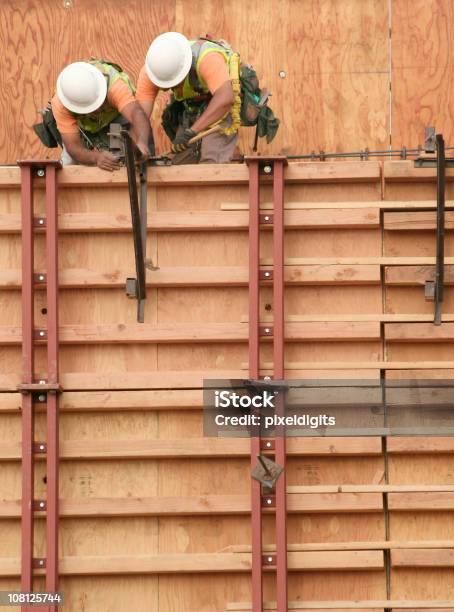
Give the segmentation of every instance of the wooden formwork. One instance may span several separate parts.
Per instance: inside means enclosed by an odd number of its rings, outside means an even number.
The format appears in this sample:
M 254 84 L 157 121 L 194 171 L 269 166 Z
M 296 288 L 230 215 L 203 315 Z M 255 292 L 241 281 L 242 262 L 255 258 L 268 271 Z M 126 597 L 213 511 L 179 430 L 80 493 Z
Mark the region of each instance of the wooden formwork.
M 218 612 L 247 609 L 251 600 L 250 441 L 202 437 L 202 382 L 204 378 L 245 378 L 248 368 L 248 173 L 245 165 L 188 168 L 152 168 L 149 174 L 149 228 L 147 254 L 160 269 L 147 272 L 148 290 L 144 325 L 136 324 L 136 304 L 124 296 L 124 281 L 134 270 L 125 172 L 107 175 L 92 168 L 66 168 L 59 173 L 60 381 L 64 389 L 60 401 L 60 576 L 68 611 L 135 610 L 163 612 Z M 447 268 L 443 326 L 435 328 L 431 325 L 433 304 L 424 301 L 424 283 L 433 273 L 435 249 L 435 171 L 413 168 L 412 162 L 291 163 L 285 171 L 285 259 L 286 377 L 291 378 L 380 378 L 452 378 L 454 330 L 453 222 L 448 212 L 446 242 Z M 389 438 L 387 445 L 389 483 L 384 483 L 385 460 L 381 438 L 289 438 L 287 446 L 289 609 L 340 609 L 353 602 L 349 610 L 434 609 L 452 607 L 454 568 L 454 481 L 451 467 L 454 443 L 450 438 Z M 21 419 L 17 385 L 21 380 L 21 261 L 20 176 L 15 166 L 0 168 L 0 501 L 0 589 L 18 588 L 20 571 Z M 272 288 L 261 289 L 260 316 L 265 323 L 273 315 Z M 37 461 L 35 488 L 37 498 L 45 496 L 45 461 Z M 264 516 L 264 547 L 272 551 L 275 543 L 272 516 Z M 35 556 L 45 556 L 44 520 L 37 519 Z M 41 291 L 36 304 L 35 324 L 46 327 L 45 293 Z M 264 341 L 261 353 L 262 374 L 271 370 L 272 346 Z M 264 232 L 261 247 L 262 265 L 271 264 L 271 236 Z M 38 236 L 35 269 L 44 272 L 44 237 Z M 264 584 L 265 601 L 275 601 L 274 583 L 266 572 Z M 44 415 L 37 414 L 36 436 L 45 440 Z M 264 210 L 272 203 L 271 185 L 262 187 Z M 454 200 L 452 171 L 448 169 L 447 202 Z M 45 370 L 44 354 L 37 347 L 38 368 Z M 44 212 L 44 201 L 38 192 L 37 212 Z

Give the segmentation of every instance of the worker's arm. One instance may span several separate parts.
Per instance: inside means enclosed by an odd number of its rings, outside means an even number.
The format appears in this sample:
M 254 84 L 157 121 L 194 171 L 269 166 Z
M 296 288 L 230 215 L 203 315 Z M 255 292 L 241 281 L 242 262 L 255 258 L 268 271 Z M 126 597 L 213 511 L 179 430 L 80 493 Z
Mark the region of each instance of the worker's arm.
M 142 153 L 143 158 L 149 157 L 150 155 L 148 144 L 150 137 L 150 125 L 149 120 L 142 107 L 138 102 L 134 101 L 129 103 L 121 110 L 121 114 L 126 118 L 131 125 L 131 135 L 136 145 Z
M 141 67 L 137 83 L 136 99 L 141 106 L 145 114 L 149 118 L 151 115 L 155 101 L 159 91 L 158 87 L 152 83 L 147 74 L 144 66 Z
M 71 157 L 81 164 L 86 165 L 96 165 L 100 168 L 107 171 L 112 171 L 120 168 L 120 164 L 117 157 L 111 153 L 106 151 L 88 150 L 84 147 L 79 133 L 69 133 L 67 134 L 62 134 L 62 139 L 66 149 Z
M 205 111 L 191 127 L 194 132 L 198 133 L 205 130 L 213 123 L 225 115 L 232 107 L 234 100 L 234 95 L 231 80 L 225 82 L 216 90 Z
M 147 117 L 150 117 L 153 109 L 154 103 L 154 101 L 144 100 L 140 100 L 139 103 Z

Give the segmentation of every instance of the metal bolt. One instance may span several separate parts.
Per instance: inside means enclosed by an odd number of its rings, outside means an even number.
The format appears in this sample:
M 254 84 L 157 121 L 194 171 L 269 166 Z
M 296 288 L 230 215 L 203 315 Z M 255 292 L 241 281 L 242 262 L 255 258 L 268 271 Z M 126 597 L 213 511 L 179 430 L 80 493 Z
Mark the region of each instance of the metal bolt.
M 40 177 L 44 177 L 45 175 L 45 170 L 40 168 L 40 169 L 37 170 L 37 176 Z
M 271 448 L 272 444 L 271 446 L 271 442 L 267 442 L 266 444 L 267 448 Z
M 39 380 L 39 384 L 46 384 L 46 381 L 44 380 Z
M 72 0 L 64 0 L 63 3 L 63 7 L 66 9 L 68 9 L 72 7 Z
M 273 560 L 273 558 L 272 557 L 268 557 L 267 559 L 270 564 Z
M 38 398 L 40 402 L 45 402 L 46 398 L 45 395 L 39 395 Z M 42 449 L 43 451 L 44 446 Z
M 39 565 L 42 566 L 44 565 L 44 560 L 39 560 Z
M 44 337 L 45 336 L 45 332 L 41 330 L 39 333 L 39 335 L 40 337 Z
M 270 505 L 272 504 L 272 500 L 271 499 L 267 499 L 266 502 L 269 506 Z
M 43 450 L 45 450 L 45 446 L 41 444 L 40 446 L 39 444 L 39 450 L 45 451 Z M 44 396 L 39 396 L 42 397 Z
M 45 504 L 44 502 L 40 502 L 39 505 L 40 508 L 44 508 Z
M 279 77 L 282 78 L 286 78 L 287 74 L 285 70 L 281 70 L 280 72 L 279 70 Z
M 269 174 L 273 171 L 272 170 L 271 166 L 268 165 L 264 167 L 264 173 Z
M 264 276 L 265 274 L 265 277 L 269 277 L 270 276 L 270 272 L 265 272 Z
M 44 277 L 45 279 L 44 275 L 39 275 L 39 279 L 40 281 L 44 281 Z
M 270 329 L 269 328 L 265 328 L 265 333 L 270 333 Z
M 270 219 L 270 217 L 268 216 L 266 216 L 264 217 L 265 221 L 269 221 Z
M 270 376 L 266 376 L 265 375 L 264 380 L 271 380 L 271 377 Z
M 44 225 L 44 219 L 39 219 L 38 222 L 40 225 Z

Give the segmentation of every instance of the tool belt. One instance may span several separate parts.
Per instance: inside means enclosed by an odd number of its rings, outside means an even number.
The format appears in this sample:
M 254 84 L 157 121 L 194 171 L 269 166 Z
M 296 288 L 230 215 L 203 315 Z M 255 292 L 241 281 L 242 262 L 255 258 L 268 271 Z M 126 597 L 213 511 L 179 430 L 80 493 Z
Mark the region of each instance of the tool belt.
M 39 111 L 42 116 L 42 122 L 33 125 L 33 128 L 40 140 L 47 148 L 55 148 L 62 145 L 62 138 L 57 126 L 55 118 L 53 114 L 50 102 L 45 108 Z

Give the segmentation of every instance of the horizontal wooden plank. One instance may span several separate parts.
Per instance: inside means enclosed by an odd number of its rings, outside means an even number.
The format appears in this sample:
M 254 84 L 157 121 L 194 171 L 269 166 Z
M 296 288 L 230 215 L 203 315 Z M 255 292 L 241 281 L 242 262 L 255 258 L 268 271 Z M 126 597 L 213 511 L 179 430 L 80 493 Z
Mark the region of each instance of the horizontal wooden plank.
M 60 516 L 65 517 L 146 516 L 221 515 L 249 514 L 251 510 L 250 495 L 205 495 L 194 497 L 109 498 L 60 499 Z M 383 508 L 382 495 L 368 493 L 358 494 L 323 494 L 293 495 L 289 497 L 287 509 L 289 513 L 301 514 L 320 513 L 335 513 L 380 512 Z M 21 513 L 20 500 L 0 501 L 0 518 L 19 518 Z
M 241 230 L 246 231 L 249 227 L 249 211 L 152 211 L 148 214 L 147 225 L 149 231 L 210 231 Z M 351 209 L 347 207 L 342 209 L 324 209 L 286 210 L 284 219 L 285 229 L 364 229 L 380 228 L 379 208 Z M 58 220 L 59 232 L 83 233 L 102 232 L 131 232 L 132 225 L 130 215 L 126 213 L 70 213 L 59 213 Z M 21 217 L 19 213 L 0 214 L 0 234 L 17 234 L 21 232 Z M 263 230 L 272 230 L 272 225 L 264 224 Z
M 174 323 L 165 325 L 141 324 L 79 325 L 64 325 L 59 327 L 59 344 L 137 344 L 154 343 L 158 344 L 173 343 L 238 342 L 247 342 L 249 335 L 248 325 L 241 323 Z M 365 341 L 380 339 L 380 327 L 378 322 L 290 322 L 286 324 L 285 337 L 286 341 L 334 341 L 338 340 Z M 13 326 L 0 326 L 0 345 L 16 345 L 21 343 L 22 337 L 21 327 Z M 273 337 L 271 324 L 269 328 L 269 338 Z M 46 342 L 45 338 L 36 342 Z
M 248 286 L 249 270 L 245 267 L 205 267 L 170 267 L 146 272 L 147 287 L 238 286 Z M 348 265 L 325 265 L 287 266 L 284 270 L 284 282 L 289 285 L 361 285 L 380 284 L 380 265 L 362 265 L 354 266 Z M 96 269 L 76 268 L 60 270 L 59 275 L 59 288 L 111 288 L 124 287 L 126 278 L 131 275 L 131 270 L 126 269 L 122 270 L 118 269 L 104 271 Z M 3 269 L 0 273 L 0 289 L 19 289 L 21 285 L 21 270 Z
M 203 390 L 173 390 L 163 391 L 142 390 L 138 391 L 116 391 L 115 393 L 102 391 L 84 392 L 73 392 L 65 391 L 59 395 L 59 412 L 91 412 L 124 411 L 131 410 L 135 411 L 164 410 L 186 410 L 201 409 L 203 405 Z M 0 412 L 20 412 L 22 395 L 18 393 L 2 393 L 0 397 Z
M 351 314 L 323 314 L 319 315 L 315 314 L 303 315 L 287 315 L 284 322 L 312 322 L 343 321 L 347 322 L 351 321 L 388 322 L 433 322 L 433 314 L 390 314 L 386 313 L 366 314 L 360 314 L 355 313 Z M 442 321 L 454 321 L 454 314 L 442 314 Z M 261 323 L 269 323 L 273 321 L 273 316 L 265 316 L 261 318 Z M 241 322 L 246 323 L 250 320 L 246 314 L 241 317 Z
M 383 170 L 385 182 L 391 182 L 395 181 L 402 182 L 415 182 L 436 181 L 436 168 L 416 168 L 413 161 L 385 161 Z M 446 168 L 446 180 L 450 180 L 454 179 L 454 168 Z
M 429 343 L 446 342 L 450 342 L 454 341 L 454 323 L 450 322 L 446 322 L 441 325 L 435 325 L 432 323 L 419 322 L 421 323 L 389 323 L 385 324 L 385 340 L 390 343 L 395 342 L 403 343 L 408 342 Z
M 450 511 L 454 510 L 454 490 L 444 492 L 442 488 L 441 491 L 415 492 L 393 492 L 388 495 L 388 509 L 394 511 L 427 511 L 431 512 L 442 511 Z
M 67 391 L 102 390 L 106 391 L 111 390 L 170 389 L 170 390 L 203 388 L 204 380 L 244 379 L 247 368 L 247 363 L 241 369 L 221 370 L 180 370 L 176 371 L 162 370 L 136 371 L 121 370 L 108 372 L 61 372 L 60 377 L 60 383 L 63 389 Z M 317 363 L 314 367 L 307 367 L 303 369 L 292 368 L 291 362 L 285 376 L 290 380 L 297 379 L 333 379 L 378 380 L 380 364 L 371 363 L 366 367 L 355 367 L 356 362 L 351 365 L 347 362 L 337 363 L 337 368 L 325 367 L 325 363 Z M 6 374 L 0 374 L 0 392 L 16 391 L 18 386 L 21 382 L 21 377 L 19 371 Z M 262 369 L 262 375 L 272 375 L 270 369 Z M 36 378 L 45 378 L 45 372 L 36 372 Z M 433 368 L 439 368 L 439 362 L 422 362 L 433 364 Z M 410 369 L 418 369 L 417 365 L 410 364 Z M 445 368 L 449 368 L 449 362 L 443 362 Z M 408 362 L 402 362 L 404 367 Z M 330 361 L 326 366 L 332 365 Z M 314 366 L 310 361 L 309 366 Z M 454 369 L 454 364 L 450 366 Z
M 168 439 L 127 440 L 120 440 L 113 443 L 109 440 L 73 440 L 60 442 L 60 456 L 61 460 L 92 459 L 134 459 L 147 458 L 151 459 L 184 457 L 188 458 L 197 457 L 250 457 L 250 440 L 246 438 L 206 438 Z M 365 438 L 355 442 L 356 438 L 289 438 L 287 445 L 287 455 L 303 456 L 316 455 L 381 455 L 380 438 Z M 0 460 L 21 460 L 21 446 L 19 442 L 3 441 L 0 445 Z M 37 459 L 43 458 L 38 455 Z
M 283 265 L 294 266 L 317 265 L 378 265 L 382 266 L 425 265 L 435 265 L 435 257 L 405 257 L 401 256 L 387 257 L 326 257 L 312 258 L 307 257 L 299 258 L 286 258 Z M 272 265 L 272 259 L 265 258 L 260 261 L 261 265 L 267 266 Z M 454 257 L 445 257 L 445 264 L 454 264 Z
M 302 371 L 313 370 L 346 370 L 347 368 L 353 370 L 371 370 L 375 368 L 382 370 L 421 370 L 454 369 L 454 361 L 372 361 L 367 361 L 353 362 L 348 361 L 340 362 L 285 362 L 285 370 L 289 371 L 294 370 Z M 262 371 L 268 371 L 273 369 L 273 362 L 265 362 L 261 364 Z M 248 364 L 242 362 L 242 370 L 248 370 Z
M 391 551 L 391 565 L 394 567 L 450 567 L 454 567 L 454 550 L 448 549 L 413 549 L 411 550 L 399 549 Z
M 432 230 L 436 229 L 436 211 L 420 211 L 418 212 L 385 212 L 384 217 L 384 222 L 383 226 L 385 230 L 392 231 L 411 231 Z M 454 229 L 454 211 L 446 211 L 445 216 L 445 230 L 450 230 Z
M 190 166 L 154 166 L 149 168 L 148 175 L 148 184 L 153 186 L 180 185 L 231 185 L 248 183 L 249 177 L 248 167 L 244 164 L 201 164 Z M 290 162 L 285 171 L 285 182 L 335 182 L 377 182 L 380 178 L 380 164 L 374 161 L 332 162 Z M 114 187 L 127 185 L 127 177 L 125 167 L 109 174 L 95 167 L 79 166 L 75 165 L 66 167 L 58 172 L 58 184 L 63 187 L 88 186 L 107 186 Z M 18 187 L 20 183 L 20 171 L 18 167 L 10 166 L 0 166 L 0 188 Z M 263 176 L 263 181 L 271 182 L 272 177 Z M 37 179 L 37 185 L 43 185 L 44 179 Z
M 409 266 L 394 266 L 385 268 L 385 284 L 392 286 L 398 285 L 407 286 L 424 286 L 427 281 L 433 281 L 435 278 L 435 265 L 411 265 Z M 454 284 L 454 265 L 445 265 L 444 270 L 444 284 L 449 286 Z
M 59 562 L 59 573 L 63 575 L 99 575 L 128 574 L 187 574 L 233 572 L 250 572 L 252 567 L 251 554 L 247 553 L 183 553 L 181 554 L 170 554 L 123 556 L 94 556 L 78 557 L 72 556 L 62 557 Z M 356 571 L 378 570 L 383 568 L 383 554 L 379 551 L 335 551 L 328 553 L 321 551 L 288 553 L 288 570 L 293 571 L 297 570 Z M 0 576 L 17 576 L 20 571 L 19 558 L 2 558 L 0 562 Z
M 291 485 L 287 487 L 287 493 L 292 494 L 338 493 L 389 493 L 404 494 L 401 499 L 404 499 L 406 494 L 413 493 L 420 494 L 423 499 L 429 493 L 433 494 L 442 492 L 454 494 L 454 485 L 444 484 L 424 484 L 410 485 L 388 484 L 342 484 L 340 485 Z
M 296 201 L 286 201 L 284 207 L 286 210 L 327 209 L 344 209 L 347 207 L 350 209 L 373 208 L 377 208 L 381 210 L 402 210 L 406 211 L 411 210 L 419 211 L 422 209 L 431 209 L 436 210 L 436 198 L 429 200 L 383 200 L 343 201 L 312 201 L 308 200 Z M 227 211 L 249 210 L 249 204 L 244 202 L 228 202 L 220 204 L 220 209 Z M 273 208 L 273 202 L 260 202 L 260 209 L 265 211 Z M 454 208 L 454 200 L 446 200 L 446 208 Z
M 454 549 L 454 540 L 418 541 L 390 541 L 383 540 L 381 541 L 363 541 L 341 542 L 303 543 L 288 544 L 288 551 L 311 551 L 318 550 L 322 551 L 351 550 L 382 550 L 405 549 L 432 549 L 430 548 L 450 549 Z M 227 547 L 224 552 L 251 552 L 251 545 L 235 545 Z M 275 552 L 277 546 L 273 545 L 263 545 L 263 552 Z
M 398 454 L 419 454 L 442 453 L 454 453 L 454 437 L 443 437 L 439 436 L 429 437 L 418 437 L 392 437 L 388 438 L 388 452 Z
M 368 610 L 366 611 L 388 609 L 399 610 L 423 610 L 454 609 L 454 600 L 450 601 L 422 600 L 368 600 L 360 601 L 297 601 L 288 603 L 288 610 L 304 610 L 307 612 L 315 610 L 338 610 L 359 612 L 361 610 Z M 252 612 L 252 606 L 248 603 L 229 603 L 226 608 L 226 612 Z M 275 602 L 265 602 L 263 610 L 267 612 L 278 609 Z

